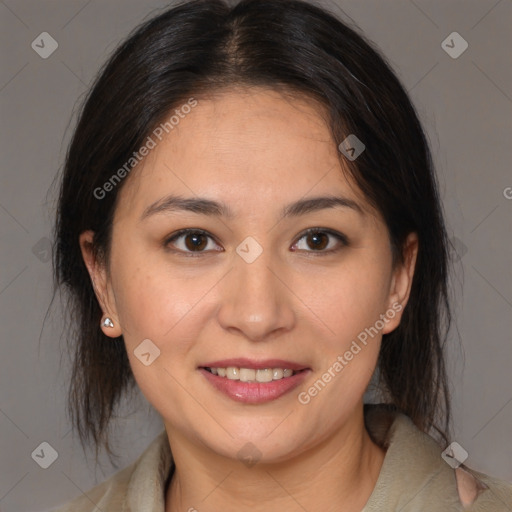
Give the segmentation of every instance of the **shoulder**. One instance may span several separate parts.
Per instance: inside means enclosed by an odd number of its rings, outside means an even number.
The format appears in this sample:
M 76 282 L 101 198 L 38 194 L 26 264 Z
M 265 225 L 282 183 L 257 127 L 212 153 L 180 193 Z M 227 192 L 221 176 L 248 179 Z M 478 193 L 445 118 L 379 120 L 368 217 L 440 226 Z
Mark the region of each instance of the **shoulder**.
M 465 510 L 473 512 L 499 512 L 512 510 L 512 483 L 478 472 L 463 465 L 455 469 L 456 475 L 458 493 Z
M 375 442 L 386 450 L 384 461 L 373 493 L 364 511 L 369 512 L 388 510 L 417 511 L 419 506 L 423 510 L 463 511 L 480 512 L 499 512 L 512 511 L 512 485 L 508 483 L 473 470 L 461 464 L 456 469 L 443 459 L 441 446 L 434 438 L 419 430 L 407 416 L 390 407 L 380 405 L 366 407 L 365 422 L 370 435 Z
M 131 510 L 157 510 L 162 503 L 163 490 L 166 480 L 173 468 L 173 463 L 165 428 L 153 441 L 139 457 L 136 461 L 127 467 L 119 471 L 103 482 L 89 490 L 73 500 L 50 512 L 96 512 L 100 510 L 121 512 Z
M 458 493 L 462 504 L 467 507 L 475 502 L 479 494 L 485 489 L 477 478 L 473 474 L 462 467 L 459 467 L 455 469 Z
M 99 510 L 115 510 L 122 511 L 123 503 L 125 499 L 129 482 L 137 464 L 133 464 L 116 473 L 105 481 L 101 483 L 69 502 L 52 511 L 53 512 L 91 512 Z

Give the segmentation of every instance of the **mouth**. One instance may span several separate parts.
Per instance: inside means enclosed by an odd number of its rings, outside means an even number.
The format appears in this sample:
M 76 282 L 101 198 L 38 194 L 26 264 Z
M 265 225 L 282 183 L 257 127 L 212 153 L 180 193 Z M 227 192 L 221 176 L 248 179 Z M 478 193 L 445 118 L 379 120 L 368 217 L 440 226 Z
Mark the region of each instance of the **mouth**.
M 288 393 L 301 384 L 311 371 L 309 367 L 288 361 L 274 360 L 257 361 L 245 359 L 232 359 L 210 362 L 197 368 L 215 389 L 235 401 L 250 404 L 258 404 L 274 400 Z

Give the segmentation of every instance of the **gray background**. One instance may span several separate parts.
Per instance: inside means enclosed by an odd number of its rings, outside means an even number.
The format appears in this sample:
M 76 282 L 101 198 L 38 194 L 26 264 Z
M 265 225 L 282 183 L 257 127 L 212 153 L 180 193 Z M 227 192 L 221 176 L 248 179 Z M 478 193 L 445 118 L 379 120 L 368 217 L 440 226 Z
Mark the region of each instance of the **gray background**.
M 136 24 L 167 2 L 96 0 L 46 1 L 0 0 L 2 50 L 0 80 L 2 170 L 0 193 L 0 511 L 44 511 L 79 494 L 116 471 L 103 456 L 101 466 L 95 469 L 90 457 L 85 457 L 64 413 L 69 362 L 61 336 L 61 324 L 65 309 L 56 304 L 42 329 L 51 294 L 51 270 L 47 245 L 56 195 L 47 192 L 61 164 L 74 122 L 73 110 L 105 58 Z M 459 255 L 459 266 L 453 280 L 459 336 L 453 331 L 449 362 L 454 404 L 454 439 L 469 452 L 469 467 L 512 481 L 512 390 L 510 372 L 512 357 L 512 205 L 511 140 L 512 82 L 510 61 L 512 10 L 511 0 L 451 1 L 438 0 L 340 1 L 322 2 L 348 21 L 350 17 L 383 51 L 409 91 L 429 135 L 440 181 L 448 228 Z M 114 429 L 120 469 L 135 459 L 163 427 L 159 418 L 142 396 L 125 408 Z M 48 31 L 60 46 L 48 59 L 42 59 L 30 46 L 39 34 Z M 30 455 L 45 440 L 58 452 L 58 458 L 46 471 L 38 466 Z M 453 60 L 440 45 L 455 30 L 470 44 L 464 53 Z

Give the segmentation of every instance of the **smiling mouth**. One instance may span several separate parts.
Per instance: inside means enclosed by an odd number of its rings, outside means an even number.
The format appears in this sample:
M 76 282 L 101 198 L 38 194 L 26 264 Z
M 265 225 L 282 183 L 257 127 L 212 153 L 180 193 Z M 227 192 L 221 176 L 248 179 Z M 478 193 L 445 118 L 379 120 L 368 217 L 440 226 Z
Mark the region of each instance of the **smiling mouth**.
M 288 378 L 306 370 L 295 370 L 284 368 L 273 368 L 257 369 L 234 367 L 219 368 L 207 367 L 202 367 L 208 372 L 219 377 L 234 381 L 247 382 L 267 383 Z

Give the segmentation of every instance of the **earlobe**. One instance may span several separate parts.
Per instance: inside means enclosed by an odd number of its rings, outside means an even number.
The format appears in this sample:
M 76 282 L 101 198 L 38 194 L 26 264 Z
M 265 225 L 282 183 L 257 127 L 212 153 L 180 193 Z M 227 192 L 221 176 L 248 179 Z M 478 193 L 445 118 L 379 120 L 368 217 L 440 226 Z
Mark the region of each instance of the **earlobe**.
M 93 250 L 94 232 L 90 230 L 80 233 L 79 242 L 84 263 L 88 271 L 95 294 L 99 304 L 104 314 L 97 328 L 101 328 L 105 335 L 113 338 L 118 337 L 122 334 L 117 316 L 114 302 L 111 298 L 112 294 L 109 291 L 109 284 L 105 265 L 97 260 Z
M 383 331 L 384 334 L 391 332 L 399 325 L 402 313 L 408 301 L 415 271 L 419 243 L 418 238 L 416 233 L 410 233 L 407 238 L 403 250 L 403 262 L 396 267 L 393 274 L 390 289 L 388 308 L 397 313 L 393 315 L 393 321 L 389 322 L 387 326 Z

